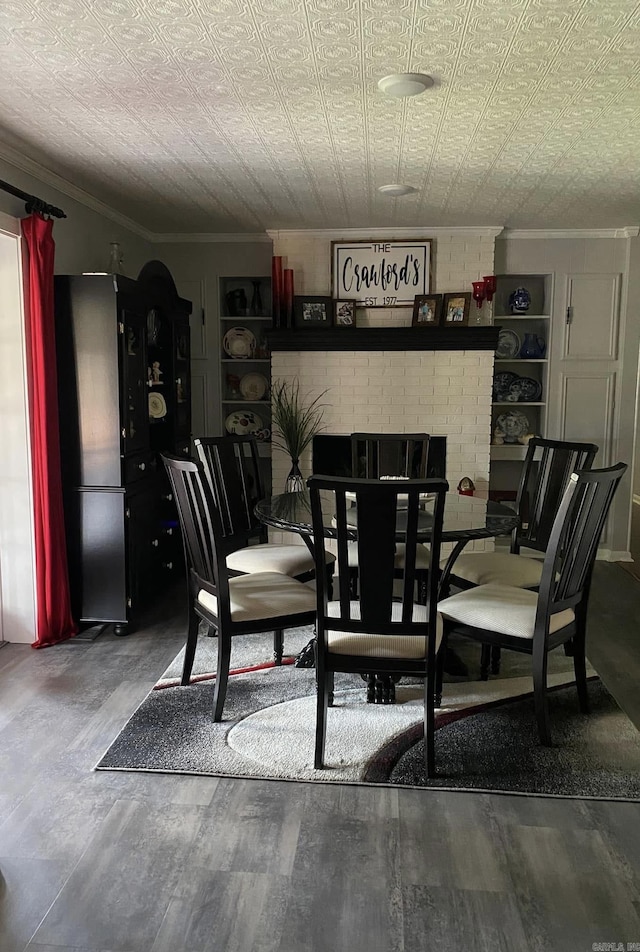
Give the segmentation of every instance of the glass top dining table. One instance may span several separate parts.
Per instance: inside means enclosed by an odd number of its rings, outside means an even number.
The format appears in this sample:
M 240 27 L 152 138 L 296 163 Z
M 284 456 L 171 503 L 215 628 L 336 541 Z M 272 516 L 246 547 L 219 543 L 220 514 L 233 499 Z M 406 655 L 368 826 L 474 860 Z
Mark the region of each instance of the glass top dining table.
M 508 506 L 477 496 L 463 495 L 454 491 L 446 493 L 442 542 L 462 543 L 457 550 L 470 541 L 509 534 L 518 524 L 519 520 L 516 512 Z M 291 531 L 306 536 L 312 535 L 312 524 L 310 494 L 308 489 L 300 492 L 275 495 L 258 502 L 255 508 L 256 516 L 268 526 L 286 531 Z M 321 492 L 324 532 L 326 538 L 336 537 L 334 501 L 333 494 Z M 432 512 L 430 499 L 426 497 L 419 515 L 418 534 L 420 541 L 428 542 L 431 534 Z M 357 506 L 353 505 L 353 538 L 357 538 Z M 401 531 L 402 514 L 400 509 L 398 517 L 398 527 Z

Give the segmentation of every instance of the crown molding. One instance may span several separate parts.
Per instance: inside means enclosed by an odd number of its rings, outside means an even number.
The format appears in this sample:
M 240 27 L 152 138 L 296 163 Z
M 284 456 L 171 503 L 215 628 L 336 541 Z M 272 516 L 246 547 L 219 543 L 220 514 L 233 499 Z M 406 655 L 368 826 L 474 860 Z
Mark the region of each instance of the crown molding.
M 70 198 L 127 229 L 148 241 L 154 241 L 154 234 L 135 221 L 120 213 L 82 189 L 14 149 L 4 144 L 0 144 L 0 157 L 19 170 L 32 175 L 45 184 L 49 185 Z
M 600 238 L 630 238 L 637 237 L 640 232 L 640 226 L 633 225 L 614 228 L 584 229 L 513 229 L 505 228 L 501 236 L 501 240 L 510 239 L 545 239 Z
M 348 228 L 316 229 L 267 229 L 266 234 L 273 240 L 299 237 L 323 237 L 329 239 L 385 239 L 442 237 L 446 236 L 471 237 L 484 237 L 495 238 L 503 232 L 503 226 L 486 225 L 488 226 L 421 227 L 379 228 Z
M 271 243 L 271 239 L 266 231 L 259 233 L 232 233 L 228 234 L 220 233 L 179 233 L 175 234 L 155 233 L 149 239 L 155 243 L 243 243 L 252 242 Z

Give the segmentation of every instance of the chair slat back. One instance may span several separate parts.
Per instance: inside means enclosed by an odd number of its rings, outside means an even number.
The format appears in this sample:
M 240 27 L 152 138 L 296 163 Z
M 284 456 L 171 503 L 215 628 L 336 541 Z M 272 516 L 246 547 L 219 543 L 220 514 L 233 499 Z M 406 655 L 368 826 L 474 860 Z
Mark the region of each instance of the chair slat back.
M 429 443 L 429 435 L 424 433 L 408 434 L 351 433 L 352 473 L 355 478 L 379 479 L 383 476 L 398 476 L 422 479 L 426 479 Z
M 598 449 L 595 444 L 533 438 L 529 443 L 521 476 L 516 505 L 521 521 L 521 529 L 515 530 L 511 551 L 518 552 L 521 546 L 542 551 L 547 550 L 555 517 L 572 473 L 578 470 L 590 469 Z
M 597 549 L 614 495 L 627 467 L 623 462 L 604 469 L 579 471 L 571 475 L 555 519 L 543 567 L 538 612 L 542 611 L 551 614 L 579 603 L 588 592 L 591 574 L 597 553 Z
M 420 494 L 434 494 L 427 504 L 431 524 L 429 580 L 427 598 L 427 613 L 435 626 L 437 581 L 445 497 L 448 486 L 445 480 L 435 479 L 385 481 L 318 476 L 309 477 L 315 550 L 321 552 L 323 544 L 323 521 L 321 493 L 328 493 L 335 516 L 337 543 L 337 572 L 341 580 L 339 608 L 333 607 L 337 614 L 327 615 L 328 593 L 324 572 L 316 572 L 318 597 L 318 636 L 322 638 L 327 629 L 385 634 L 427 634 L 423 623 L 421 627 L 412 621 L 415 593 L 419 514 L 423 506 Z M 357 530 L 359 583 L 357 600 L 352 599 L 345 581 L 349 576 L 348 544 Z M 399 578 L 394 563 L 397 542 L 405 544 L 405 565 Z M 346 494 L 355 495 L 355 508 Z M 394 574 L 397 584 L 394 594 Z
M 254 506 L 264 495 L 256 440 L 253 436 L 230 435 L 223 437 L 201 437 L 194 440 L 198 456 L 204 467 L 215 499 L 218 506 L 225 536 L 234 536 L 236 548 L 256 538 L 262 542 L 267 541 L 267 530 L 254 514 Z
M 188 570 L 195 573 L 199 581 L 207 583 L 209 587 L 218 590 L 221 579 L 226 593 L 226 573 L 224 569 L 224 553 L 220 551 L 223 532 L 220 517 L 202 463 L 170 454 L 161 454 L 172 488 L 178 512 Z

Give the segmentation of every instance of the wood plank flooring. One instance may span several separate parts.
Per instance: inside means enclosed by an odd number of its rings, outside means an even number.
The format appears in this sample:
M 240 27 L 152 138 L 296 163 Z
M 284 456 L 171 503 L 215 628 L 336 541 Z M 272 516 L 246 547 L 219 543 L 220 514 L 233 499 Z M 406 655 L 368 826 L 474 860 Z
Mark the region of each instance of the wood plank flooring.
M 145 628 L 123 639 L 106 632 L 94 642 L 70 643 L 40 651 L 13 644 L 0 650 L 0 952 L 297 952 L 449 952 L 582 952 L 596 943 L 640 943 L 640 804 L 345 786 L 94 771 L 92 767 L 184 642 L 177 619 L 165 606 Z M 598 563 L 594 579 L 589 628 L 589 656 L 619 703 L 640 728 L 640 650 L 638 644 L 640 584 L 617 566 Z

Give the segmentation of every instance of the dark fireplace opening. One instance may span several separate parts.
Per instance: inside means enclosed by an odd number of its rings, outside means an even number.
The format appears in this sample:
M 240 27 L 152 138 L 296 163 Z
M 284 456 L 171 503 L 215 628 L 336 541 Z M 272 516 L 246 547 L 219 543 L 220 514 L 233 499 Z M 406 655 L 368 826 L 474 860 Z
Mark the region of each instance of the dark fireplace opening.
M 347 435 L 321 434 L 314 436 L 312 444 L 312 473 L 319 474 L 352 477 L 351 448 L 351 437 Z M 429 478 L 446 478 L 446 436 L 431 436 L 429 443 L 427 474 Z

